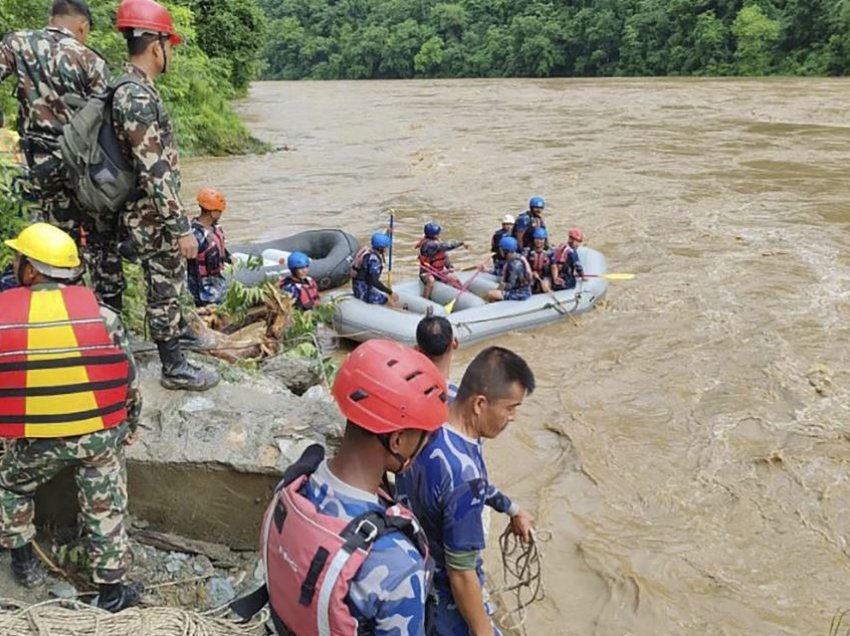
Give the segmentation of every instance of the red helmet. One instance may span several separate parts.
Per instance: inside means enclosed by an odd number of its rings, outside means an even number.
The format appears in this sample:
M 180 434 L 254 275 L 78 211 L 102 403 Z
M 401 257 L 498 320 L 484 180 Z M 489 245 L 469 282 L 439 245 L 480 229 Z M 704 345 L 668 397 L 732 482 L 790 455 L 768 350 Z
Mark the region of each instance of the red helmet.
M 226 208 L 226 201 L 224 196 L 219 192 L 213 188 L 205 187 L 197 194 L 197 202 L 202 209 L 209 211 L 224 211 Z
M 369 340 L 356 348 L 343 362 L 333 386 L 333 394 L 343 415 L 354 424 L 375 434 L 383 434 L 408 429 L 431 431 L 438 429 L 447 419 L 448 411 L 445 379 L 431 361 L 422 354 L 396 342 L 385 340 Z
M 570 240 L 574 240 L 578 242 L 583 242 L 583 231 L 579 228 L 573 228 L 569 230 L 568 236 Z
M 143 31 L 167 35 L 172 45 L 177 46 L 182 42 L 182 38 L 175 31 L 172 18 L 167 9 L 153 0 L 123 0 L 119 6 L 117 12 L 116 26 L 119 31 L 130 29 L 138 29 Z

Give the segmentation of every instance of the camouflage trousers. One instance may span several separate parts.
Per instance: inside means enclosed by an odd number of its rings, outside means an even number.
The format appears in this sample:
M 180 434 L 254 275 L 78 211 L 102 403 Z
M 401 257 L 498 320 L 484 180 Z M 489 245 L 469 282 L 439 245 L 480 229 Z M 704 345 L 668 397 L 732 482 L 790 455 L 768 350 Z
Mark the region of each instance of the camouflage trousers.
M 144 205 L 135 205 L 127 212 L 124 218 L 125 224 L 141 263 L 146 286 L 147 318 L 151 339 L 155 341 L 163 341 L 178 337 L 183 323 L 180 297 L 186 293 L 186 262 L 179 252 L 176 238 L 163 228 L 155 210 Z
M 114 230 L 95 230 L 92 224 L 84 222 L 84 216 L 73 196 L 72 192 L 65 187 L 54 184 L 50 186 L 39 185 L 34 179 L 33 186 L 34 194 L 38 199 L 42 220 L 69 233 L 80 248 L 81 256 L 90 275 L 94 292 L 101 299 L 122 295 L 126 287 L 121 257 L 118 251 L 118 233 L 117 222 Z M 36 155 L 34 162 L 38 163 L 40 155 Z
M 33 521 L 35 512 L 34 497 L 36 489 L 66 467 L 74 467 L 80 510 L 80 523 L 89 543 L 93 577 L 95 583 L 112 583 L 124 580 L 130 563 L 130 549 L 124 522 L 127 508 L 126 466 L 124 452 L 124 441 L 128 433 L 127 425 L 70 438 L 12 439 L 0 464 L 0 546 L 9 549 L 21 547 L 34 539 L 36 532 Z

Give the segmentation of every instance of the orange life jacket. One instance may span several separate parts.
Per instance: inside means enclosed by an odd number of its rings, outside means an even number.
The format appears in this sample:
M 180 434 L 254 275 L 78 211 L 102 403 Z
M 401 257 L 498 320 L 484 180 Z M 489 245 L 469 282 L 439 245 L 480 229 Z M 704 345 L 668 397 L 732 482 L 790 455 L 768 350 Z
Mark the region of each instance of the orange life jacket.
M 22 287 L 3 292 L 0 315 L 0 437 L 54 438 L 76 436 L 117 426 L 127 418 L 126 403 L 129 378 L 129 363 L 125 352 L 113 343 L 94 294 L 86 287 L 71 286 L 37 291 Z
M 432 255 L 426 255 L 424 251 L 426 245 L 433 244 L 440 244 L 439 240 L 427 237 L 420 240 L 417 244 L 419 251 L 419 259 L 420 265 L 424 265 L 431 269 L 442 272 L 449 268 L 448 252 L 444 250 L 440 250 Z M 423 272 L 430 273 L 427 269 L 421 268 Z

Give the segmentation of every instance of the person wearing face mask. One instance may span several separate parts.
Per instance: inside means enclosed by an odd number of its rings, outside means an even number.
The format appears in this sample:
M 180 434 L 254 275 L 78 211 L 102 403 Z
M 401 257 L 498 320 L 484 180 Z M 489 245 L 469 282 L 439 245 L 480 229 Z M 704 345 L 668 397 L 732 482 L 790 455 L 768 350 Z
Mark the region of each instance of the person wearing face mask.
M 500 633 L 491 620 L 492 609 L 486 599 L 482 555 L 485 545 L 483 516 L 485 505 L 510 516 L 512 530 L 525 541 L 529 541 L 534 521 L 533 516 L 513 502 L 490 482 L 482 452 L 482 440 L 496 438 L 515 417 L 518 408 L 535 387 L 534 375 L 524 360 L 509 349 L 494 346 L 481 351 L 470 364 L 464 375 L 455 400 L 449 408 L 448 421 L 427 444 L 408 471 L 398 476 L 396 483 L 398 498 L 422 520 L 436 566 L 434 583 L 437 600 L 431 634 L 441 636 L 490 636 Z
M 179 298 L 186 283 L 186 259 L 197 259 L 198 247 L 180 197 L 180 179 L 177 150 L 172 124 L 153 81 L 171 68 L 173 48 L 181 43 L 168 10 L 153 0 L 124 0 L 117 9 L 116 26 L 126 39 L 129 59 L 125 74 L 116 80 L 111 109 L 112 124 L 120 145 L 134 167 L 137 177 L 137 193 L 125 203 L 121 215 L 141 264 L 146 282 L 148 324 L 151 337 L 157 346 L 162 366 L 161 383 L 166 389 L 203 391 L 215 386 L 220 380 L 217 372 L 188 361 L 179 340 L 184 323 Z
M 277 633 L 298 636 L 333 635 L 425 636 L 425 609 L 430 587 L 428 543 L 416 518 L 381 489 L 386 471 L 397 475 L 406 469 L 447 415 L 445 381 L 436 367 L 421 353 L 393 341 L 371 340 L 357 347 L 343 362 L 333 386 L 333 396 L 347 422 L 341 446 L 335 456 L 325 460 L 323 447 L 311 445 L 297 462 L 288 468 L 265 517 L 261 533 L 261 552 L 265 568 L 265 586 L 230 606 L 243 617 L 253 615 L 268 601 Z

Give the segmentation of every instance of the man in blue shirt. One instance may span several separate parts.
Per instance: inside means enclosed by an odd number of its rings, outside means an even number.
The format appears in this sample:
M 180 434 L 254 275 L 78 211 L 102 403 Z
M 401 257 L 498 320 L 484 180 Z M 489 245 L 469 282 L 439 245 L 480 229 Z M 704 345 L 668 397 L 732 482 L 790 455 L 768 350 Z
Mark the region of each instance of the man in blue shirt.
M 369 304 L 386 305 L 393 307 L 398 300 L 398 295 L 394 292 L 380 280 L 383 269 L 385 251 L 391 246 L 392 237 L 382 232 L 372 234 L 370 243 L 371 247 L 362 247 L 355 256 L 350 273 L 352 280 L 352 288 L 355 297 Z
M 431 360 L 446 380 L 447 384 L 448 405 L 453 402 L 457 394 L 458 386 L 449 379 L 451 372 L 451 365 L 453 354 L 459 345 L 458 339 L 454 336 L 452 325 L 449 320 L 442 316 L 426 316 L 417 324 L 416 338 L 417 344 L 415 348 Z
M 485 600 L 482 552 L 485 547 L 485 534 L 482 515 L 486 504 L 510 516 L 513 532 L 529 541 L 534 518 L 490 483 L 482 453 L 482 440 L 496 438 L 513 419 L 525 396 L 533 391 L 535 382 L 533 374 L 523 359 L 511 351 L 500 347 L 490 347 L 477 355 L 464 374 L 456 399 L 449 409 L 448 421 L 425 447 L 407 472 L 399 476 L 396 482 L 399 499 L 411 508 L 423 524 L 435 562 L 435 588 L 438 598 L 432 633 L 441 636 L 490 636 L 500 633 L 490 619 L 491 609 Z
M 333 459 L 315 457 L 313 445 L 293 468 L 302 481 L 286 481 L 271 508 L 273 523 L 267 518 L 262 552 L 265 556 L 269 601 L 279 633 L 297 636 L 314 636 L 318 633 L 350 633 L 339 625 L 352 625 L 376 636 L 425 636 L 425 611 L 430 579 L 426 542 L 419 523 L 380 489 L 387 471 L 398 474 L 406 469 L 447 416 L 445 384 L 438 370 L 425 356 L 396 342 L 372 339 L 356 348 L 342 364 L 333 387 L 334 397 L 347 422 L 341 446 Z M 331 519 L 359 528 L 369 526 L 376 530 L 360 548 L 368 552 L 359 568 L 345 576 L 345 567 L 335 568 L 345 549 L 329 554 L 331 544 L 318 528 L 333 528 Z M 367 514 L 396 523 L 381 532 L 361 515 Z M 319 609 L 318 624 L 326 617 L 333 627 L 328 631 L 317 630 L 317 610 L 323 599 L 329 604 L 324 613 Z M 304 504 L 301 509 L 289 508 L 285 502 L 294 496 Z M 315 587 L 321 580 L 321 591 L 312 588 L 304 600 L 309 578 Z M 411 534 L 402 530 L 400 523 L 406 522 Z M 327 588 L 341 593 L 324 595 Z
M 543 216 L 545 206 L 545 202 L 543 198 L 539 196 L 533 196 L 529 202 L 529 209 L 518 216 L 516 219 L 513 230 L 513 235 L 517 240 L 521 249 L 527 248 L 533 245 L 532 233 L 534 229 L 541 228 L 546 228 L 545 222 Z

